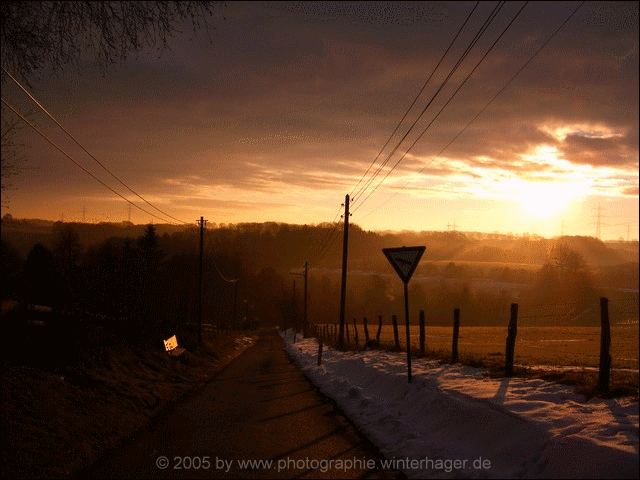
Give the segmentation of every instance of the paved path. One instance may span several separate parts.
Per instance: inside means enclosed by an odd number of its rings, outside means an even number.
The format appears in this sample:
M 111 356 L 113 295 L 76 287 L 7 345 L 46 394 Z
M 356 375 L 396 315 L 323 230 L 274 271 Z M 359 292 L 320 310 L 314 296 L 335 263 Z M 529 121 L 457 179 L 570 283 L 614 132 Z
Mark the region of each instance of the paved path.
M 377 459 L 378 455 L 372 447 L 324 397 L 319 394 L 287 357 L 282 340 L 273 332 L 267 332 L 250 348 L 236 359 L 201 391 L 187 399 L 124 447 L 110 455 L 82 475 L 93 478 L 378 478 L 392 478 L 392 474 L 364 468 L 341 470 L 337 460 L 348 461 L 355 459 L 364 467 L 364 459 Z M 324 472 L 290 462 L 307 458 L 315 460 L 332 460 L 337 468 Z M 273 468 L 241 469 L 237 459 L 273 460 Z M 157 468 L 156 463 L 158 456 L 167 456 L 169 466 L 165 469 Z M 183 469 L 176 469 L 179 460 L 174 457 L 183 457 Z M 202 457 L 209 457 L 210 465 L 203 461 Z M 200 470 L 192 468 L 202 463 Z

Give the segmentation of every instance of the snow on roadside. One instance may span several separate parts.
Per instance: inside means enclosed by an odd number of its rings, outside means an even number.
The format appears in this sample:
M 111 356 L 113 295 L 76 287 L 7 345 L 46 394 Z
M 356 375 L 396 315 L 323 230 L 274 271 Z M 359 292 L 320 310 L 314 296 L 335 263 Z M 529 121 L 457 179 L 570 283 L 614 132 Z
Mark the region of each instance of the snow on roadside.
M 352 420 L 378 447 L 387 459 L 419 459 L 422 463 L 399 463 L 408 477 L 478 477 L 482 478 L 519 477 L 573 477 L 588 478 L 625 477 L 638 478 L 638 401 L 631 399 L 586 399 L 568 387 L 537 379 L 505 378 L 488 378 L 482 369 L 419 359 L 414 360 L 413 383 L 407 384 L 405 354 L 381 351 L 339 352 L 325 346 L 322 365 L 317 367 L 317 344 L 315 339 L 300 339 L 292 345 L 290 334 L 287 338 L 287 350 L 308 377 L 324 394 L 333 399 Z M 450 469 L 452 460 L 468 460 L 462 468 Z M 479 461 L 480 457 L 491 462 L 491 468 Z

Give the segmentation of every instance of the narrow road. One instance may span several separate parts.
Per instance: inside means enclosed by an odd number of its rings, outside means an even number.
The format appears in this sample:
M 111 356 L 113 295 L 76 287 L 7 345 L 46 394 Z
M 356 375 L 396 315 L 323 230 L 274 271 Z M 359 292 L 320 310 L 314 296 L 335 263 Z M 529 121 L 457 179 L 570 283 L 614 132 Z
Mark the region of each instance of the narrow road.
M 104 459 L 82 475 L 92 478 L 392 478 L 392 474 L 367 468 L 366 460 L 371 462 L 379 458 L 375 450 L 322 395 L 318 393 L 299 370 L 288 359 L 281 339 L 273 332 L 265 332 L 256 344 L 241 355 L 198 393 L 188 398 L 125 446 Z M 265 460 L 273 463 L 242 467 L 238 460 Z M 355 460 L 355 468 L 343 468 L 345 463 Z

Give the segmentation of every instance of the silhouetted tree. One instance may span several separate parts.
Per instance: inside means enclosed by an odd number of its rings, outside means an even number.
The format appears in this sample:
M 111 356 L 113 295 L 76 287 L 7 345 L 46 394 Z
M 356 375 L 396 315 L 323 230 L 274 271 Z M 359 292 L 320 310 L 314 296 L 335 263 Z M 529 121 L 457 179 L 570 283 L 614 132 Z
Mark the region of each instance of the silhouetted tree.
M 57 264 L 51 251 L 41 244 L 36 244 L 29 253 L 24 264 L 24 276 L 23 285 L 24 297 L 27 303 L 55 306 L 59 305 L 64 299 L 63 280 Z
M 44 68 L 55 71 L 77 62 L 88 53 L 104 71 L 109 65 L 122 60 L 144 48 L 154 47 L 161 51 L 167 47 L 170 38 L 179 31 L 184 21 L 190 21 L 193 31 L 208 27 L 208 18 L 221 12 L 222 2 L 186 1 L 40 1 L 34 2 L 6 1 L 1 3 L 0 41 L 2 45 L 2 64 L 14 74 L 27 79 L 35 72 Z

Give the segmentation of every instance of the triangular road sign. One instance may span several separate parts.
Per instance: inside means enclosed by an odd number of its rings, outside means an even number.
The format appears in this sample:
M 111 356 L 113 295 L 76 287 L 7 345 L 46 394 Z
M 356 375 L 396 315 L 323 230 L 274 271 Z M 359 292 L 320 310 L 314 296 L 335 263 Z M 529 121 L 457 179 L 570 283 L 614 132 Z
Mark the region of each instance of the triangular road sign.
M 412 247 L 384 248 L 383 252 L 403 282 L 408 283 L 416 268 L 425 250 L 425 246 L 416 246 Z

